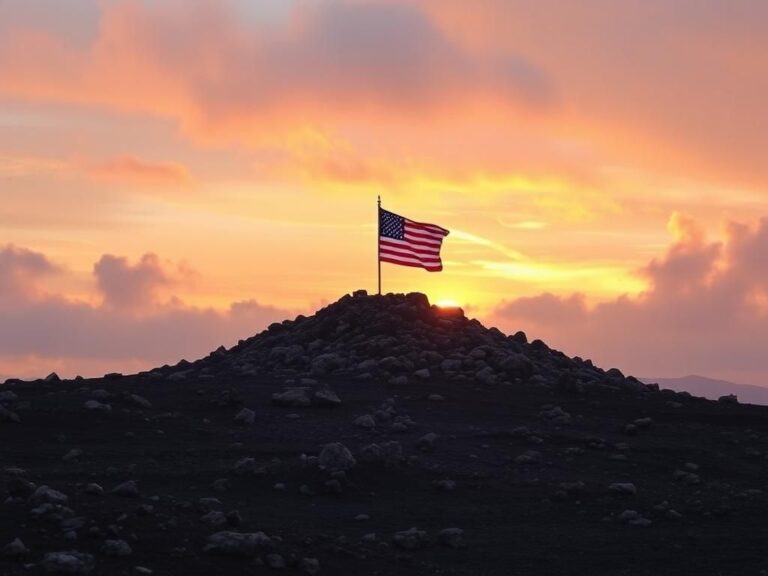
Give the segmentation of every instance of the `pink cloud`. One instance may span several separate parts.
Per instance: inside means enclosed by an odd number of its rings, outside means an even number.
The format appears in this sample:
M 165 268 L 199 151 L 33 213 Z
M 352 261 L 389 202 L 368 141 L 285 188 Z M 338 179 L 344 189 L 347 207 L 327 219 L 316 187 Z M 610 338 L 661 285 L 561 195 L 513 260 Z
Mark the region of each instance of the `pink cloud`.
M 282 320 L 292 315 L 289 311 L 250 300 L 232 303 L 226 311 L 188 306 L 173 297 L 165 302 L 158 298 L 159 291 L 169 287 L 190 273 L 184 268 L 163 265 L 157 256 L 148 254 L 132 264 L 125 258 L 105 255 L 94 265 L 94 277 L 105 301 L 100 306 L 73 300 L 59 294 L 44 294 L 34 289 L 36 282 L 54 272 L 67 273 L 51 264 L 44 254 L 13 247 L 0 249 L 0 373 L 7 375 L 45 375 L 56 366 L 70 376 L 79 373 L 97 375 L 105 370 L 126 371 L 201 357 L 222 344 L 229 346 L 258 332 L 272 322 Z
M 533 337 L 544 339 L 570 353 L 593 358 L 603 364 L 615 365 L 643 376 L 683 375 L 695 372 L 768 385 L 765 357 L 768 342 L 768 274 L 764 263 L 768 260 L 768 219 L 762 219 L 754 226 L 733 223 L 728 226 L 724 241 L 706 241 L 693 220 L 674 218 L 670 229 L 683 231 L 664 256 L 653 260 L 639 272 L 649 281 L 649 289 L 637 298 L 622 297 L 590 308 L 582 295 L 565 297 L 548 294 L 503 302 L 495 311 L 493 319 L 506 330 L 524 329 Z

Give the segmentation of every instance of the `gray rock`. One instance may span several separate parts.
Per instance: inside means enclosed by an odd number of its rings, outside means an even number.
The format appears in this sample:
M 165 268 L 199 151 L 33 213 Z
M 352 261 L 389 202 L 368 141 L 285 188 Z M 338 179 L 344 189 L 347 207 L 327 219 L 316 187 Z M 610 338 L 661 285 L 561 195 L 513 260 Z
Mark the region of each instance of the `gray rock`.
M 284 559 L 281 554 L 274 553 L 266 555 L 265 559 L 268 566 L 273 569 L 282 569 L 286 568 L 286 564 Z
M 444 545 L 451 548 L 460 548 L 464 546 L 464 531 L 459 528 L 446 528 L 439 532 L 439 540 Z
M 417 444 L 418 449 L 424 452 L 429 452 L 434 451 L 436 442 L 440 437 L 437 433 L 429 433 L 418 439 Z
M 38 506 L 45 503 L 56 504 L 64 504 L 68 502 L 68 496 L 63 493 L 50 488 L 46 484 L 37 488 L 34 493 L 30 496 L 29 501 L 30 505 Z
M 311 576 L 315 576 L 320 573 L 320 564 L 318 560 L 314 558 L 303 558 L 300 563 L 300 568 L 302 572 Z
M 66 462 L 79 459 L 83 455 L 83 451 L 80 449 L 72 449 L 63 456 L 62 460 Z
M 273 404 L 284 407 L 305 407 L 310 406 L 311 402 L 306 390 L 302 388 L 290 388 L 281 393 L 274 393 L 271 398 Z
M 16 401 L 18 397 L 15 393 L 9 390 L 4 391 L 0 391 L 0 404 L 5 403 L 12 403 Z
M 318 458 L 319 467 L 330 472 L 347 471 L 351 469 L 356 465 L 356 461 L 349 450 L 342 443 L 331 443 L 324 446 Z
M 242 408 L 236 415 L 234 418 L 235 423 L 242 425 L 253 425 L 255 422 L 255 412 L 247 408 Z
M 356 418 L 354 422 L 355 426 L 366 429 L 372 429 L 376 427 L 376 422 L 374 418 L 370 414 L 366 414 Z
M 12 542 L 3 547 L 0 551 L 0 556 L 11 558 L 19 558 L 28 555 L 29 551 L 24 544 L 21 539 L 15 538 Z
M 250 457 L 246 457 L 237 461 L 233 467 L 233 472 L 238 475 L 246 475 L 255 473 L 257 469 L 257 464 L 254 458 Z
M 145 398 L 139 395 L 135 394 L 131 394 L 127 397 L 131 403 L 141 408 L 148 409 L 152 408 L 151 402 Z
M 87 494 L 92 495 L 99 496 L 103 495 L 104 490 L 99 484 L 95 483 L 90 483 L 86 485 L 84 492 Z
M 41 563 L 42 567 L 49 573 L 68 574 L 89 574 L 93 569 L 95 564 L 94 557 L 89 554 L 82 553 L 75 551 L 69 551 L 65 552 L 52 552 L 45 555 Z
M 106 540 L 100 551 L 105 555 L 111 557 L 123 557 L 131 555 L 133 551 L 130 546 L 125 540 L 119 539 L 115 539 L 111 540 Z
M 222 512 L 217 510 L 212 510 L 200 518 L 201 521 L 207 525 L 212 528 L 219 528 L 224 526 L 228 524 L 227 516 Z
M 614 483 L 609 486 L 609 491 L 621 495 L 629 495 L 633 496 L 637 494 L 637 490 L 636 486 L 632 483 Z
M 0 405 L 0 422 L 7 422 L 18 423 L 21 421 L 18 415 L 4 407 L 5 406 Z
M 344 365 L 344 362 L 338 354 L 334 353 L 329 353 L 325 354 L 322 354 L 314 358 L 314 359 L 311 363 L 311 372 L 315 375 L 325 375 L 333 372 L 340 368 Z
M 243 533 L 227 531 L 222 531 L 209 536 L 204 551 L 217 554 L 232 556 L 247 557 L 251 557 L 266 548 L 270 547 L 272 543 L 270 538 L 264 532 L 247 533 Z
M 323 407 L 334 407 L 341 404 L 341 400 L 335 392 L 329 389 L 322 389 L 316 391 L 313 396 L 312 401 L 315 405 Z
M 134 498 L 139 497 L 140 493 L 138 486 L 136 482 L 132 480 L 120 484 L 114 487 L 111 492 L 113 495 L 123 497 L 130 498 Z
M 84 403 L 84 408 L 89 411 L 96 411 L 101 412 L 108 413 L 112 411 L 112 407 L 108 404 L 102 403 L 96 400 L 89 400 Z
M 431 376 L 430 370 L 427 368 L 416 370 L 413 374 L 415 377 L 426 380 L 430 378 Z
M 429 544 L 429 539 L 426 532 L 418 529 L 415 526 L 405 531 L 397 532 L 393 538 L 394 543 L 399 547 L 406 550 L 417 550 Z

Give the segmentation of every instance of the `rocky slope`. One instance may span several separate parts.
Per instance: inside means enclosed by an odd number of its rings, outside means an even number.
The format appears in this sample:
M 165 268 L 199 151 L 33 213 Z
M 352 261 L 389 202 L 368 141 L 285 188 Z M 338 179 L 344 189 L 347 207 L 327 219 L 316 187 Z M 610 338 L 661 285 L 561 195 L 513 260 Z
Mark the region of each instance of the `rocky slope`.
M 220 349 L 205 358 L 134 375 L 85 380 L 8 381 L 0 390 L 0 574 L 421 574 L 757 574 L 767 571 L 765 515 L 768 510 L 768 407 L 742 406 L 731 397 L 715 402 L 664 390 L 549 349 L 544 343 L 486 328 L 459 312 L 432 308 L 422 294 L 370 296 L 358 292 L 310 316 L 278 324 L 228 350 Z

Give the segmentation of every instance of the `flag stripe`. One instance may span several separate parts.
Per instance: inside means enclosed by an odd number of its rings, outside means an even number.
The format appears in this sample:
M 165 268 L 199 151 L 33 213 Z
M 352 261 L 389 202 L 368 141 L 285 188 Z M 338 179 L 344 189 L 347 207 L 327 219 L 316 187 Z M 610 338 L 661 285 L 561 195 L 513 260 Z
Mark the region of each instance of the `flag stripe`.
M 440 255 L 443 238 L 450 232 L 436 225 L 416 222 L 380 208 L 379 215 L 379 261 L 411 267 L 420 267 L 432 272 L 443 270 Z

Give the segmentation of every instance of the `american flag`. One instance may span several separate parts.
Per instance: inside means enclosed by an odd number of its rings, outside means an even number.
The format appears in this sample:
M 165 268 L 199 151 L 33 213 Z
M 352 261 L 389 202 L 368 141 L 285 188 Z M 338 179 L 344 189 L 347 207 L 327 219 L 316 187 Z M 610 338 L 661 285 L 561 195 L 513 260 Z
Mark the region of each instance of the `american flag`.
M 448 230 L 436 225 L 416 222 L 380 208 L 379 213 L 379 261 L 406 266 L 420 267 L 432 272 L 442 271 L 442 263 L 440 257 L 440 251 L 443 238 L 449 234 Z

